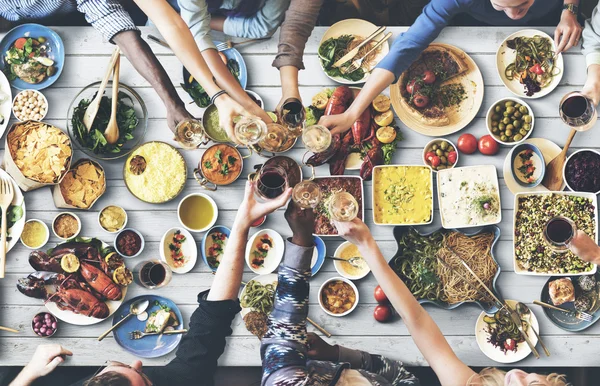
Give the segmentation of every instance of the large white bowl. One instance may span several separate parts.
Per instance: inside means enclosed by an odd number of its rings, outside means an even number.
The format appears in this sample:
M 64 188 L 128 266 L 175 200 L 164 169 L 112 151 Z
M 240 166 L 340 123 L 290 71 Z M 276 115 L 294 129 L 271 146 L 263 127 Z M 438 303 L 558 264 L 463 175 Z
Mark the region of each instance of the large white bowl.
M 342 262 L 334 259 L 334 266 L 336 270 L 339 274 L 345 278 L 352 280 L 359 280 L 367 276 L 371 271 L 368 265 L 365 271 L 359 275 L 354 276 L 345 271 L 342 267 Z M 347 241 L 346 241 L 340 245 L 336 250 L 334 254 L 335 257 L 341 257 L 342 252 L 348 247 L 353 244 Z M 366 266 L 366 260 L 365 263 Z
M 334 277 L 327 280 L 323 283 L 319 289 L 318 294 L 318 298 L 319 304 L 322 310 L 327 314 L 331 316 L 338 317 L 342 317 L 347 315 L 351 313 L 357 306 L 359 302 L 359 292 L 357 288 L 354 283 L 350 280 L 346 278 L 342 277 Z M 350 285 L 353 289 L 356 295 L 356 300 L 352 307 L 348 311 L 339 314 L 335 314 L 328 310 L 323 304 L 321 294 L 325 285 L 333 281 L 342 281 Z
M 202 193 L 193 193 L 184 197 L 179 203 L 177 209 L 177 213 L 178 219 L 181 225 L 186 229 L 191 232 L 199 233 L 204 232 L 213 227 L 218 217 L 218 208 L 216 203 L 209 195 Z M 199 196 L 203 197 L 209 201 L 212 205 L 214 214 L 212 219 L 210 223 L 205 227 L 201 229 L 194 229 L 187 227 L 182 220 L 180 215 L 180 211 L 182 203 L 187 199 L 193 196 Z
M 197 259 L 198 251 L 196 243 L 191 233 L 182 227 L 175 227 L 166 231 L 164 235 L 162 236 L 159 249 L 161 260 L 165 262 L 171 269 L 174 273 L 183 274 L 192 270 L 196 263 Z M 178 229 L 186 239 L 182 246 L 183 255 L 188 257 L 188 261 L 181 267 L 175 267 L 171 264 L 171 260 L 169 256 L 169 245 L 173 235 Z
M 493 103 L 488 110 L 486 116 L 486 127 L 488 132 L 492 137 L 495 141 L 502 145 L 507 146 L 514 146 L 520 144 L 526 140 L 530 137 L 534 129 L 535 117 L 531 108 L 526 102 L 517 98 L 510 97 L 506 97 L 499 100 Z M 496 135 L 492 133 L 491 126 L 491 115 L 494 113 L 493 108 L 500 103 L 511 101 L 525 106 L 529 110 L 529 114 L 532 118 L 531 127 L 527 134 L 520 141 L 514 142 L 505 142 L 500 140 Z
M 283 257 L 285 246 L 284 240 L 280 234 L 274 230 L 270 229 L 266 229 L 256 232 L 249 240 L 246 247 L 245 259 L 248 266 L 255 274 L 263 275 L 271 273 L 277 269 Z M 273 240 L 273 248 L 270 249 L 265 259 L 262 267 L 258 268 L 251 267 L 251 253 L 259 237 L 266 234 Z

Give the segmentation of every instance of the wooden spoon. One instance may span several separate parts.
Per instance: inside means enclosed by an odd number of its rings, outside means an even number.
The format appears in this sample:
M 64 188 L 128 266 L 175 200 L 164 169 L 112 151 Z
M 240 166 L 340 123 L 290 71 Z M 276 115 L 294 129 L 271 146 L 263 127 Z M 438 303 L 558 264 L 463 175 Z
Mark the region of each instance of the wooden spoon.
M 113 72 L 113 68 L 116 62 L 119 59 L 120 53 L 118 46 L 114 51 L 108 66 L 107 70 L 103 79 L 100 85 L 96 96 L 88 106 L 84 114 L 83 123 L 89 132 L 91 128 L 99 109 L 100 103 L 110 76 Z
M 546 167 L 545 174 L 542 183 L 548 190 L 553 191 L 560 191 L 563 183 L 563 168 L 566 160 L 566 156 L 568 149 L 573 141 L 574 137 L 577 132 L 575 129 L 571 129 L 570 133 L 563 149 Z
M 117 122 L 117 109 L 118 101 L 119 81 L 120 59 L 117 59 L 114 69 L 112 84 L 112 104 L 110 120 L 104 133 L 104 135 L 108 143 L 113 144 L 117 142 L 119 138 L 119 130 Z

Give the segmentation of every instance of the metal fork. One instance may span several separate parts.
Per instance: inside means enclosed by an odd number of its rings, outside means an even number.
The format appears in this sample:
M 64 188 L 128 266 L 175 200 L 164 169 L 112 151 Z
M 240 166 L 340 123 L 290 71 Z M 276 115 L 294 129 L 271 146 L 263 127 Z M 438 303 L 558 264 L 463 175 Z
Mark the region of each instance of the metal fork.
M 361 67 L 363 62 L 370 54 L 376 50 L 385 42 L 392 36 L 392 32 L 388 32 L 380 41 L 375 44 L 376 45 L 364 55 L 360 58 L 355 60 L 349 65 L 345 67 L 339 68 L 343 74 L 348 74 L 357 71 Z
M 574 314 L 577 319 L 584 321 L 591 322 L 593 318 L 593 315 L 589 314 L 590 313 L 585 312 L 570 310 L 559 307 L 554 306 L 547 303 L 536 300 L 534 300 L 533 303 L 540 306 L 551 309 L 571 314 Z
M 1 226 L 0 249 L 0 278 L 4 278 L 5 274 L 6 257 L 7 249 L 7 212 L 14 198 L 14 191 L 12 181 L 5 178 L 0 178 L 0 210 L 2 211 L 1 218 Z
M 264 38 L 259 38 L 246 40 L 239 42 L 228 41 L 221 43 L 217 44 L 216 47 L 218 51 L 224 51 L 232 48 L 239 45 L 248 43 L 260 41 L 268 40 L 272 37 L 268 37 Z
M 186 329 L 182 329 L 180 330 L 171 330 L 159 332 L 151 333 L 146 333 L 139 330 L 136 330 L 129 333 L 129 338 L 132 340 L 137 340 L 147 336 L 161 335 L 162 334 L 166 335 L 181 334 L 186 333 L 189 331 Z

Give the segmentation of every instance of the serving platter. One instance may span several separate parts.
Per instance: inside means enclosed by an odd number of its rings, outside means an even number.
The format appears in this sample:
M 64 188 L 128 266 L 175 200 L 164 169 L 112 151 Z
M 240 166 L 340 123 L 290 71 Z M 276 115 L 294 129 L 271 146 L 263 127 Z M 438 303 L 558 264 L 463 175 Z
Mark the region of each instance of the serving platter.
M 357 217 L 364 221 L 364 217 L 365 219 L 364 212 L 365 211 L 364 204 L 364 200 L 365 200 L 363 179 L 359 176 L 343 175 L 345 176 L 330 176 L 314 177 L 314 181 L 318 182 L 327 179 L 357 179 L 360 183 L 361 195 L 361 199 L 357 200 L 361 208 L 358 213 Z M 315 233 L 313 234 L 322 237 L 333 237 L 338 236 L 337 231 L 332 234 L 324 234 Z
M 461 83 L 465 89 L 466 99 L 463 100 L 457 108 L 447 110 L 450 121 L 449 125 L 437 127 L 425 125 L 416 116 L 411 114 L 407 109 L 402 106 L 402 97 L 400 89 L 400 82 L 396 82 L 390 86 L 390 94 L 392 105 L 397 116 L 408 128 L 423 135 L 435 137 L 440 137 L 455 133 L 461 130 L 469 124 L 476 116 L 483 102 L 484 90 L 484 84 L 482 75 L 476 63 L 466 52 L 459 48 L 448 44 L 438 43 L 433 43 L 429 47 L 441 47 L 451 51 L 463 59 L 468 68 L 468 72 L 444 82 L 444 84 L 457 83 Z
M 491 233 L 494 235 L 490 249 L 490 253 L 491 257 L 497 266 L 497 270 L 492 282 L 491 290 L 501 299 L 500 293 L 497 287 L 497 280 L 501 272 L 501 268 L 494 254 L 494 249 L 500 238 L 500 228 L 494 224 L 476 229 L 468 229 L 464 230 L 456 229 L 445 229 L 440 227 L 436 229 L 423 230 L 421 227 L 406 227 L 396 226 L 393 231 L 394 239 L 398 242 L 403 234 L 412 229 L 418 233 L 421 237 L 427 237 L 434 233 L 439 231 L 450 232 L 458 232 L 470 237 L 485 233 Z M 451 304 L 438 300 L 434 300 L 421 298 L 416 300 L 421 304 L 432 304 L 440 308 L 448 310 L 452 310 L 466 303 L 476 303 L 484 312 L 493 313 L 498 309 L 494 303 L 485 303 L 480 301 L 462 302 Z M 396 254 L 389 260 L 389 264 L 393 269 L 393 264 L 396 264 L 404 259 L 398 246 Z
M 556 50 L 554 39 L 544 32 L 536 29 L 524 29 L 508 36 L 499 47 L 496 54 L 496 65 L 498 74 L 501 80 L 508 90 L 520 98 L 537 99 L 545 96 L 552 92 L 559 84 L 562 78 L 564 71 L 564 66 L 563 55 L 559 54 L 556 60 L 556 67 L 560 69 L 560 73 L 554 76 L 550 84 L 531 96 L 526 96 L 523 85 L 516 78 L 511 81 L 506 78 L 505 71 L 506 67 L 515 60 L 516 54 L 515 50 L 508 48 L 507 42 L 517 37 L 533 37 L 539 35 L 550 40 L 554 51 Z

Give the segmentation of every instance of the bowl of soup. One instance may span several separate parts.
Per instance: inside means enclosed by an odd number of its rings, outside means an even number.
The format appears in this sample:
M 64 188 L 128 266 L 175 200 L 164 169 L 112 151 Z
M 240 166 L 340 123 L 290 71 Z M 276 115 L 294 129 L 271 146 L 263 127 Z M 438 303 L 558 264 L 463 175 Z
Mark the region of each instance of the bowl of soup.
M 201 193 L 194 193 L 186 196 L 179 203 L 177 212 L 179 221 L 184 228 L 191 232 L 204 232 L 211 228 L 216 222 L 218 215 L 218 208 L 214 200 L 208 195 Z
M 202 156 L 197 168 L 194 171 L 194 175 L 199 184 L 204 188 L 210 190 L 216 190 L 218 186 L 229 185 L 238 179 L 243 169 L 243 159 L 239 151 L 234 147 L 227 144 L 214 144 L 205 151 Z
M 334 260 L 334 265 L 337 272 L 344 277 L 351 280 L 358 280 L 363 278 L 369 274 L 370 270 L 365 259 L 361 259 L 356 262 L 357 267 L 345 261 Z M 348 260 L 354 257 L 363 257 L 359 251 L 357 246 L 347 241 L 338 246 L 333 256 L 343 259 Z
M 211 103 L 206 109 L 203 114 L 202 122 L 204 127 L 205 133 L 209 138 L 215 142 L 224 143 L 231 142 L 231 141 L 227 133 L 220 125 L 219 114 L 217 106 Z

